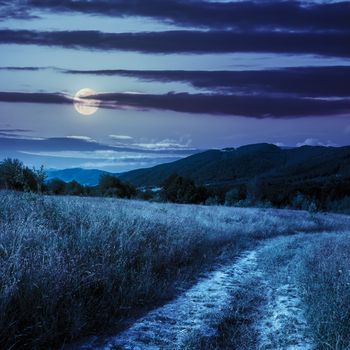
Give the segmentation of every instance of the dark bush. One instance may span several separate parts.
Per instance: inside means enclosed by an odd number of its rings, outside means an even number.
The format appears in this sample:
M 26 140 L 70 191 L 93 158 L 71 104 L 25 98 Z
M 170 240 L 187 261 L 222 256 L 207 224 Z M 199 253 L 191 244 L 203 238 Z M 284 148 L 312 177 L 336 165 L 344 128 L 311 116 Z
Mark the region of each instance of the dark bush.
M 7 158 L 0 163 L 0 188 L 21 191 L 29 191 L 36 192 L 40 190 L 42 183 L 42 175 L 41 170 L 38 171 L 32 170 L 24 165 L 22 162 L 17 159 L 13 159 Z
M 124 183 L 116 177 L 111 175 L 102 175 L 100 178 L 98 188 L 99 193 L 104 196 L 123 198 L 131 198 L 136 195 L 136 190 L 131 184 L 125 183 Z
M 209 197 L 208 192 L 205 187 L 197 187 L 191 179 L 180 176 L 173 174 L 164 181 L 160 195 L 161 195 L 161 199 L 167 202 L 195 204 L 204 203 L 207 199 Z
M 54 179 L 50 181 L 49 181 L 48 185 L 47 185 L 49 193 L 52 194 L 57 195 L 61 195 L 65 194 L 65 190 L 66 184 L 65 182 L 59 179 Z

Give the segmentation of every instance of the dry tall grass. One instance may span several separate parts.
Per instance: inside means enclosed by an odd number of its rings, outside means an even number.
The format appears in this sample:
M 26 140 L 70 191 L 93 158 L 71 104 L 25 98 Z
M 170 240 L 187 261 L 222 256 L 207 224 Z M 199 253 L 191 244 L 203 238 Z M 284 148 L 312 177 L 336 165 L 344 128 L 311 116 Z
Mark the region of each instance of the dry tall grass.
M 0 348 L 19 348 L 41 349 L 60 345 L 91 333 L 95 333 L 126 315 L 126 310 L 156 303 L 174 295 L 174 281 L 191 279 L 191 275 L 212 262 L 225 246 L 237 251 L 259 240 L 278 235 L 286 235 L 301 231 L 312 232 L 322 229 L 333 229 L 341 224 L 331 216 L 289 211 L 190 206 L 92 198 L 47 197 L 9 192 L 0 192 Z
M 281 237 L 274 241 L 274 245 L 268 247 L 261 256 L 261 265 L 266 271 L 270 271 L 271 283 L 276 282 L 277 286 L 282 281 L 290 281 L 298 287 L 311 337 L 317 349 L 328 350 L 341 350 L 350 349 L 350 226 L 343 232 L 326 232 L 314 235 L 307 235 L 303 234 L 295 237 Z M 347 222 L 347 218 L 344 217 L 343 222 Z
M 306 316 L 313 332 L 313 336 L 319 349 L 335 350 L 350 349 L 350 231 L 345 234 L 320 236 L 313 240 L 313 244 L 309 244 L 304 251 L 300 273 L 300 283 L 304 291 L 304 297 L 306 305 Z

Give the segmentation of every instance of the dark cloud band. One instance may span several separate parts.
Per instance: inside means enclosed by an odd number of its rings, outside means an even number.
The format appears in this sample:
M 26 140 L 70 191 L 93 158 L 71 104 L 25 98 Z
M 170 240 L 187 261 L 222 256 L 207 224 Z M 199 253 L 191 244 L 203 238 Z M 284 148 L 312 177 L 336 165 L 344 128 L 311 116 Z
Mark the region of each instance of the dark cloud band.
M 32 0 L 27 2 L 28 7 L 32 8 L 49 10 L 53 12 L 64 11 L 120 17 L 125 16 L 141 16 L 148 17 L 182 26 L 200 27 L 221 29 L 234 28 L 248 29 L 255 28 L 286 28 L 303 30 L 307 29 L 326 30 L 350 30 L 350 5 L 347 1 L 335 3 L 317 3 L 293 1 L 249 1 L 227 2 L 217 2 L 186 0 L 94 0 L 90 1 L 72 0 Z
M 179 157 L 195 153 L 199 150 L 193 148 L 183 149 L 153 149 L 138 147 L 132 147 L 125 145 L 116 146 L 94 142 L 90 142 L 83 139 L 76 138 L 62 137 L 45 138 L 39 139 L 24 138 L 17 134 L 8 135 L 0 132 L 0 151 L 18 150 L 25 151 L 34 151 L 39 152 L 44 150 L 45 152 L 66 151 L 79 151 L 83 152 L 104 151 L 124 152 L 148 155 L 153 158 L 165 153 L 169 155 L 177 154 Z
M 11 92 L 0 92 L 0 101 L 5 102 L 11 102 L 34 103 L 52 103 L 57 104 L 72 103 L 72 100 L 70 98 L 58 93 L 31 93 Z
M 188 83 L 197 88 L 206 89 L 221 90 L 234 93 L 287 93 L 313 97 L 337 96 L 342 97 L 350 96 L 350 66 L 332 66 L 328 67 L 311 67 L 289 68 L 269 70 L 251 71 L 176 71 L 124 70 L 63 70 L 68 74 L 79 74 L 132 77 L 148 81 L 157 81 L 170 82 L 179 81 Z
M 90 96 L 90 98 L 101 102 L 101 107 L 108 108 L 121 108 L 130 107 L 142 109 L 150 109 L 167 110 L 186 113 L 239 116 L 258 118 L 279 118 L 340 115 L 344 114 L 348 115 L 350 110 L 350 99 L 319 99 L 287 97 L 275 97 L 259 95 L 255 96 L 236 96 L 220 94 L 204 94 L 170 93 L 161 95 L 143 94 L 113 93 Z M 62 95 L 50 94 L 12 93 L 0 92 L 0 101 L 11 102 L 56 103 L 70 103 L 73 101 Z
M 79 48 L 97 50 L 115 50 L 134 51 L 144 53 L 173 54 L 180 53 L 211 53 L 264 52 L 291 54 L 313 54 L 344 57 L 350 57 L 350 33 L 340 33 L 336 32 L 326 33 L 241 32 L 223 31 L 211 31 L 207 32 L 197 31 L 175 31 L 131 33 L 105 33 L 97 31 L 66 31 L 44 32 L 21 30 L 0 30 L 0 44 L 29 44 L 51 46 L 58 46 L 68 48 Z
M 202 71 L 180 70 L 124 70 L 116 69 L 94 70 L 77 70 L 63 69 L 55 67 L 0 67 L 0 71 L 35 71 L 51 69 L 64 74 L 105 76 L 119 76 L 135 78 L 145 81 L 174 82 L 183 82 L 191 85 L 196 88 L 235 94 L 271 93 L 272 94 L 292 94 L 305 97 L 346 97 L 350 96 L 350 66 L 331 66 L 309 67 L 289 67 L 277 69 L 228 71 Z
M 321 99 L 280 97 L 260 96 L 238 96 L 215 94 L 199 94 L 177 93 L 170 93 L 161 95 L 139 94 L 111 93 L 113 94 L 101 94 L 90 97 L 101 101 L 110 107 L 130 106 L 140 108 L 168 110 L 179 112 L 199 114 L 231 115 L 260 118 L 277 118 L 294 117 L 317 116 L 327 116 L 341 114 L 349 114 L 350 106 L 350 99 L 335 100 Z

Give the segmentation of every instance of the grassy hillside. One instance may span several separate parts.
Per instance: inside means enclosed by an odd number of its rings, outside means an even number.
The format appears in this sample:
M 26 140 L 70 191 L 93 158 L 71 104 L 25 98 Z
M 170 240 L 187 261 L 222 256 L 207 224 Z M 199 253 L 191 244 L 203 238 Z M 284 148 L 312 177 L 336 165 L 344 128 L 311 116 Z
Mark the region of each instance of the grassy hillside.
M 259 241 L 279 235 L 291 235 L 297 232 L 312 232 L 342 230 L 350 226 L 350 219 L 344 216 L 313 214 L 291 211 L 177 205 L 95 198 L 47 197 L 9 192 L 0 192 L 0 348 L 23 349 L 40 349 L 58 346 L 88 334 L 93 334 L 112 325 L 143 307 L 148 307 L 173 297 L 176 293 L 175 284 L 185 285 L 191 282 L 197 274 L 207 268 L 219 257 L 226 259 Z

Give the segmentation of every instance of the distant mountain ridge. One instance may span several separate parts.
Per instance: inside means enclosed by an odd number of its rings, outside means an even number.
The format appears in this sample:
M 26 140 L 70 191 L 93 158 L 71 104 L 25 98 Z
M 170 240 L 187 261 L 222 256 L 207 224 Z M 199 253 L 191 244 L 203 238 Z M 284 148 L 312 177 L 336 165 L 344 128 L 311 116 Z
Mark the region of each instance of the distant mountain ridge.
M 250 181 L 257 178 L 282 179 L 286 178 L 298 181 L 302 178 L 316 178 L 334 176 L 350 176 L 350 146 L 340 147 L 306 146 L 295 148 L 283 148 L 270 144 L 254 144 L 235 148 L 228 148 L 221 150 L 211 150 L 193 155 L 183 159 L 170 163 L 160 165 L 150 168 L 131 171 L 121 174 L 120 178 L 137 186 L 158 187 L 169 176 L 174 173 L 191 178 L 199 185 L 206 185 L 235 184 Z
M 108 172 L 96 169 L 68 168 L 70 169 L 55 170 L 57 169 L 50 169 L 46 171 L 47 181 L 54 179 L 59 179 L 66 182 L 76 181 L 83 185 L 88 186 L 97 186 L 100 176 L 105 174 L 118 175 L 114 174 Z
M 174 173 L 191 178 L 199 185 L 216 186 L 228 186 L 246 182 L 259 178 L 263 178 L 280 182 L 285 180 L 292 181 L 301 181 L 325 177 L 350 177 L 350 146 L 340 147 L 306 146 L 295 148 L 283 148 L 270 144 L 265 143 L 244 146 L 236 148 L 227 148 L 220 150 L 210 150 L 192 155 L 183 159 L 149 168 L 135 170 L 119 174 L 115 174 L 96 169 L 79 169 L 47 170 L 48 180 L 58 178 L 67 182 L 74 180 L 84 185 L 93 186 L 97 184 L 100 176 L 104 174 L 111 174 L 138 187 L 159 187 L 167 177 Z

